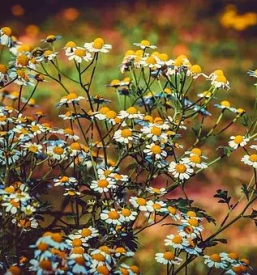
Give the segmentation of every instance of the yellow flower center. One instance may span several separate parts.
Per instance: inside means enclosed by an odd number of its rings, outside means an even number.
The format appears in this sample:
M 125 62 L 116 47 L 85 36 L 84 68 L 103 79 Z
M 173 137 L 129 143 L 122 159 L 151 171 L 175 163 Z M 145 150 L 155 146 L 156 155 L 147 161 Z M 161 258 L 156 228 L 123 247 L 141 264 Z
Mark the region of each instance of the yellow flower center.
M 171 93 L 172 95 L 172 90 L 169 88 L 165 88 L 164 91 L 165 93 L 170 95 Z
M 195 212 L 193 211 L 188 211 L 187 214 L 187 216 L 192 217 L 196 217 L 197 216 Z
M 101 180 L 99 180 L 98 183 L 98 187 L 103 188 L 107 187 L 109 184 L 109 182 L 107 180 L 103 179 Z
M 87 237 L 91 236 L 92 232 L 90 229 L 86 228 L 84 228 L 83 230 L 82 228 L 81 235 L 83 237 Z
M 75 238 L 72 242 L 72 246 L 75 247 L 80 247 L 82 243 L 82 242 L 79 238 Z
M 155 58 L 152 56 L 151 56 L 146 59 L 146 63 L 150 65 L 155 65 L 157 63 Z
M 0 73 L 5 74 L 7 73 L 7 66 L 3 64 L 0 64 Z
M 10 37 L 12 33 L 12 29 L 8 27 L 4 27 L 1 29 L 4 34 Z
M 62 241 L 62 235 L 59 233 L 53 233 L 51 236 L 52 239 L 56 242 L 61 243 Z
M 75 42 L 71 41 L 70 41 L 66 43 L 65 47 L 67 48 L 71 47 L 69 48 L 73 48 L 77 46 Z
M 166 260 L 171 261 L 169 260 L 174 260 L 175 256 L 174 253 L 167 251 L 169 252 L 165 252 L 163 255 L 163 258 Z
M 152 205 L 155 210 L 160 210 L 161 209 L 161 205 L 157 203 L 155 203 Z
M 101 262 L 105 261 L 105 256 L 99 253 L 92 255 L 92 258 L 97 261 L 103 261 Z
M 162 150 L 160 146 L 156 145 L 155 145 L 151 147 L 151 152 L 154 154 L 160 154 Z
M 46 50 L 44 53 L 45 56 L 49 56 L 50 55 L 54 53 L 50 50 Z
M 111 110 L 107 107 L 101 107 L 99 111 L 100 114 L 105 114 L 109 111 Z
M 125 56 L 128 56 L 136 54 L 134 53 L 136 52 L 132 50 L 128 50 L 127 52 L 126 50 Z
M 35 125 L 34 124 L 31 128 L 31 131 L 34 132 L 38 131 L 40 129 L 39 126 Z
M 96 38 L 93 42 L 93 48 L 98 49 L 102 49 L 102 48 L 104 45 L 104 40 L 101 38 Z
M 176 213 L 176 209 L 173 207 L 172 206 L 168 206 L 168 208 L 167 208 L 170 214 L 171 213 L 173 215 L 177 214 Z
M 22 54 L 17 57 L 17 62 L 18 64 L 23 66 L 27 66 L 29 62 L 29 59 L 26 55 Z
M 69 177 L 65 176 L 64 176 L 59 180 L 61 183 L 68 182 L 69 181 Z
M 103 265 L 102 266 L 98 266 L 96 269 L 97 272 L 102 275 L 109 275 L 109 271 L 107 267 Z
M 80 265 L 84 265 L 85 263 L 85 259 L 82 257 L 75 257 L 75 262 Z
M 82 247 L 75 247 L 72 249 L 72 253 L 77 254 L 83 254 L 84 252 L 84 248 Z
M 86 50 L 82 49 L 77 49 L 74 51 L 74 55 L 79 56 L 77 57 L 82 57 L 86 55 Z
M 75 142 L 71 144 L 70 147 L 72 150 L 81 150 L 81 146 L 80 143 L 76 142 Z
M 120 80 L 116 79 L 115 79 L 111 81 L 110 85 L 113 86 L 119 86 L 120 82 Z
M 35 153 L 39 152 L 38 151 L 38 147 L 34 145 L 30 145 L 32 146 L 29 146 L 29 151 Z
M 234 260 L 238 260 L 239 258 L 238 254 L 234 252 L 232 252 L 228 254 L 228 257 Z
M 147 40 L 143 40 L 139 43 L 142 45 L 146 47 L 149 47 L 150 46 L 150 42 Z
M 167 54 L 163 53 L 161 54 L 159 54 L 159 58 L 161 61 L 165 61 L 164 62 L 169 60 L 169 56 Z
M 251 156 L 250 154 L 249 160 L 252 162 L 257 162 L 257 154 L 252 154 Z
M 137 109 L 135 107 L 131 107 L 129 108 L 125 111 L 129 114 L 137 114 Z
M 227 78 L 223 75 L 218 75 L 215 80 L 215 81 L 223 83 L 226 83 L 227 82 Z
M 110 248 L 107 246 L 102 246 L 98 248 L 103 252 L 107 254 L 111 254 Z
M 19 225 L 24 228 L 29 228 L 31 226 L 31 222 L 29 220 L 25 220 L 23 219 L 19 221 Z
M 221 256 L 220 258 L 219 254 L 212 254 L 210 257 L 210 259 L 214 262 L 221 262 Z
M 163 119 L 159 117 L 157 117 L 154 119 L 154 123 L 159 124 L 157 125 L 162 125 L 163 123 Z
M 7 270 L 9 271 L 8 274 L 10 272 L 11 275 L 21 275 L 22 273 L 21 269 L 17 266 L 12 266 Z
M 139 274 L 139 268 L 136 266 L 130 266 L 130 269 L 133 273 L 138 274 Z
M 66 98 L 68 100 L 76 99 L 78 96 L 76 93 L 71 93 L 67 95 Z
M 123 129 L 125 130 L 122 130 L 121 135 L 123 138 L 131 137 L 132 135 L 132 134 L 131 130 L 127 129 Z
M 146 204 L 146 200 L 143 198 L 137 198 L 137 200 L 136 201 L 139 206 L 145 206 Z
M 240 135 L 238 135 L 234 138 L 234 141 L 236 144 L 240 144 L 244 139 L 244 137 Z
M 4 190 L 5 192 L 11 194 L 15 192 L 15 190 L 13 186 L 8 186 L 10 187 L 6 187 Z
M 106 112 L 105 116 L 106 114 L 106 118 L 110 119 L 114 119 L 116 117 L 117 113 L 115 111 L 111 111 L 111 110 L 107 112 Z
M 64 131 L 65 134 L 73 135 L 74 133 L 74 132 L 71 128 L 68 128 L 64 129 Z
M 60 147 L 55 147 L 53 150 L 54 153 L 58 155 L 62 155 L 64 151 L 64 149 Z
M 222 100 L 221 105 L 225 107 L 230 107 L 231 105 L 229 101 L 223 101 Z
M 191 151 L 192 153 L 200 156 L 202 155 L 202 151 L 198 148 L 193 148 Z
M 111 210 L 108 214 L 108 217 L 113 220 L 115 220 L 119 219 L 120 216 L 119 213 L 114 210 L 112 212 Z
M 153 126 L 151 130 L 151 132 L 153 135 L 160 136 L 162 132 L 162 131 L 159 127 Z
M 127 252 L 125 248 L 121 247 L 117 247 L 115 250 L 115 253 L 119 253 L 123 254 Z
M 188 224 L 192 226 L 197 227 L 199 224 L 198 220 L 193 218 L 192 218 L 188 220 Z
M 225 75 L 224 74 L 222 70 L 216 70 L 212 73 L 215 74 L 217 76 L 221 75 Z
M 191 72 L 196 74 L 200 74 L 202 71 L 201 67 L 198 65 L 193 65 L 193 67 L 192 65 L 190 69 L 191 71 Z
M 201 162 L 201 157 L 197 155 L 194 155 L 190 156 L 190 161 L 194 163 L 200 164 Z
M 26 77 L 24 76 L 26 76 L 24 71 L 20 70 L 17 70 L 16 72 L 19 77 L 24 78 Z
M 43 259 L 39 264 L 40 268 L 44 269 L 42 270 L 51 271 L 52 269 L 52 265 L 51 261 L 47 259 Z
M 123 210 L 122 208 L 121 214 L 125 217 L 129 217 L 131 215 L 131 211 L 128 209 L 124 208 Z
M 182 242 L 182 237 L 178 235 L 176 236 L 174 236 L 174 238 L 172 240 L 173 243 L 177 244 L 181 244 Z
M 175 167 L 176 172 L 180 173 L 184 173 L 186 170 L 186 166 L 183 164 L 177 164 Z
M 194 231 L 193 227 L 189 226 L 185 226 L 187 227 L 183 227 L 185 228 L 183 229 L 185 233 L 190 234 L 194 232 Z

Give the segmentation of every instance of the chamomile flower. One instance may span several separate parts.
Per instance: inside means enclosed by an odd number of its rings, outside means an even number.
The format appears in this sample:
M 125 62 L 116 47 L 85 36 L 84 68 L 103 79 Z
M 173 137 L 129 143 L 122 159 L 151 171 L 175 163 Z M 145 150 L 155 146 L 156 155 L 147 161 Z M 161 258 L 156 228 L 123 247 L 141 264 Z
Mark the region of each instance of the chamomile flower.
M 75 42 L 71 41 L 70 41 L 68 42 L 67 42 L 64 48 L 65 52 L 65 54 L 69 56 L 71 54 L 77 49 L 77 46 Z
M 103 210 L 101 214 L 100 213 L 100 218 L 106 222 L 108 224 L 116 225 L 120 225 L 121 224 L 120 219 L 120 214 L 114 209 L 110 209 L 112 210 Z
M 204 262 L 209 268 L 214 267 L 218 269 L 223 269 L 227 268 L 227 263 L 224 261 L 222 259 L 220 255 L 221 254 L 213 254 L 211 255 L 204 255 L 204 260 L 205 258 Z
M 97 237 L 99 235 L 99 231 L 95 228 L 91 226 L 87 227 L 84 227 L 84 228 L 77 231 L 76 234 L 78 236 L 85 242 L 86 242 L 91 239 Z
M 207 99 L 211 98 L 213 94 L 212 93 L 211 91 L 205 91 L 201 93 L 198 93 L 197 95 L 198 97 Z
M 202 73 L 202 69 L 199 65 L 195 64 L 195 65 L 190 66 L 187 71 L 187 76 L 191 76 L 193 79 L 197 79 L 199 76 L 203 76 L 207 78 L 207 75 L 206 75 Z
M 84 46 L 89 52 L 93 52 L 95 53 L 97 52 L 108 53 L 111 48 L 112 50 L 112 46 L 109 44 L 105 44 L 104 40 L 101 38 L 96 38 L 93 42 L 89 43 L 85 43 Z
M 147 204 L 147 200 L 141 197 L 131 197 L 129 200 L 130 202 L 133 206 L 141 211 L 151 211 L 152 209 L 152 207 L 148 205 Z
M 167 192 L 165 188 L 148 187 L 147 187 L 146 190 L 150 193 L 155 195 L 162 196 L 166 194 Z
M 241 135 L 236 135 L 238 136 L 231 136 L 230 139 L 231 139 L 228 144 L 230 144 L 228 145 L 234 149 L 237 149 L 239 147 L 244 147 L 247 143 L 249 140 L 249 138 L 245 138 L 245 137 Z
M 133 141 L 133 134 L 132 129 L 128 128 L 127 128 L 120 130 L 116 131 L 113 138 L 118 142 L 121 143 L 129 144 L 128 143 Z
M 148 138 L 154 140 L 152 141 L 165 140 L 166 142 L 167 138 L 167 135 L 162 131 L 162 127 L 161 125 L 157 125 L 151 124 L 153 125 L 145 126 L 141 129 L 141 132 Z
M 126 111 L 124 110 L 120 111 L 119 116 L 118 114 L 118 118 L 123 119 L 142 119 L 144 115 L 139 112 L 136 107 L 132 106 L 134 107 L 129 107 Z
M 177 212 L 176 208 L 172 206 L 169 206 L 165 209 L 167 209 L 167 215 L 168 213 L 170 217 L 171 216 L 174 220 L 179 220 L 180 218 L 180 216 Z
M 257 154 L 252 154 L 250 155 L 246 155 L 240 160 L 245 164 L 251 166 L 253 166 L 253 168 L 257 168 Z
M 154 45 L 151 45 L 150 41 L 146 40 L 143 40 L 139 43 L 133 43 L 134 45 L 139 47 L 144 50 L 145 49 L 149 48 L 154 49 L 158 48 Z
M 171 246 L 176 249 L 182 249 L 187 246 L 189 246 L 189 243 L 186 238 L 181 237 L 180 235 L 175 235 L 171 234 L 167 236 L 166 237 L 166 238 L 164 242 L 165 242 L 165 246 Z
M 203 227 L 204 226 L 200 225 L 201 217 L 200 219 L 196 217 L 192 217 L 188 216 L 187 219 L 183 220 L 181 220 L 182 224 L 181 226 L 184 227 L 188 227 L 188 226 L 192 228 L 193 228 L 194 232 L 196 232 L 201 233 L 199 232 L 203 231 Z
M 95 191 L 101 193 L 105 192 L 109 192 L 111 188 L 112 189 L 115 189 L 116 187 L 115 181 L 113 179 L 109 178 L 100 178 L 102 179 L 92 181 L 90 188 Z
M 183 162 L 177 162 L 179 163 L 173 162 L 171 162 L 168 168 L 168 171 L 172 173 L 174 177 L 179 179 L 182 180 L 186 180 L 190 178 L 190 177 L 193 173 L 194 172 L 192 168 L 187 164 Z
M 204 169 L 208 167 L 207 163 L 206 163 L 202 161 L 202 157 L 196 154 L 195 154 L 193 155 L 192 155 L 188 157 L 182 159 L 182 160 L 184 164 L 188 164 L 191 167 L 195 167 L 199 168 Z
M 167 152 L 164 150 L 163 146 L 155 145 L 157 144 L 153 143 L 149 145 L 146 145 L 146 149 L 143 150 L 144 153 L 148 156 L 154 157 L 154 159 L 162 159 L 166 157 L 167 156 Z
M 123 256 L 130 257 L 134 256 L 135 253 L 131 251 L 126 247 L 127 248 L 123 247 L 116 247 L 113 253 L 114 253 L 114 256 L 118 258 Z
M 202 254 L 202 249 L 197 246 L 195 240 L 193 240 L 189 238 L 187 240 L 189 244 L 188 246 L 184 247 L 184 250 L 191 255 L 195 255 L 197 256 Z
M 68 196 L 73 197 L 82 195 L 81 194 L 81 192 L 76 189 L 72 187 L 69 187 L 65 188 L 64 196 Z
M 214 104 L 214 106 L 220 109 L 233 111 L 236 109 L 231 107 L 231 103 L 229 101 L 225 100 L 223 101 L 219 104 Z
M 55 60 L 58 54 L 58 52 L 54 52 L 50 50 L 46 50 L 41 56 L 36 57 L 36 61 L 39 62 L 46 62 Z
M 62 160 L 67 159 L 67 151 L 65 147 L 64 149 L 62 144 L 60 144 L 56 146 L 48 146 L 47 149 L 47 155 L 48 155 L 52 158 L 56 160 Z
M 8 73 L 8 69 L 6 65 L 2 64 L 0 64 L 0 85 L 1 83 L 5 84 L 8 80 L 9 78 Z
M 144 57 L 140 60 L 140 64 L 145 67 L 149 67 L 151 69 L 157 69 L 161 68 L 160 60 L 155 56 L 151 55 L 152 56 Z
M 13 82 L 21 86 L 35 86 L 34 80 L 33 76 L 29 75 L 29 77 L 24 70 L 20 69 L 18 69 L 14 68 L 10 70 L 9 77 L 15 81 Z
M 238 254 L 234 252 L 228 253 L 223 252 L 219 254 L 221 257 L 222 261 L 226 261 L 233 264 L 234 263 L 235 263 L 239 260 L 239 256 Z
M 79 139 L 79 136 L 75 135 L 74 131 L 70 128 L 67 128 L 63 129 L 61 133 L 65 135 L 66 138 L 75 140 L 75 141 Z
M 4 208 L 5 206 L 5 211 L 8 212 L 12 213 L 10 214 L 15 214 L 19 211 L 17 210 L 20 209 L 20 202 L 15 200 L 16 199 L 12 199 L 6 202 L 4 202 L 1 204 Z
M 66 96 L 63 96 L 60 101 L 55 105 L 58 107 L 59 107 L 66 104 L 76 103 L 76 104 L 80 102 L 78 101 L 85 99 L 85 97 L 81 96 L 79 96 L 75 93 L 71 93 Z
M 11 47 L 13 43 L 12 36 L 12 29 L 8 27 L 4 27 L 0 29 L 0 44 L 3 45 L 8 46 L 6 47 Z
M 125 222 L 129 222 L 135 220 L 138 214 L 136 211 L 133 211 L 127 208 L 123 208 L 120 212 L 120 219 L 121 223 Z
M 53 179 L 54 185 L 55 186 L 74 186 L 78 185 L 78 182 L 76 178 L 72 177 L 62 176 L 62 177 L 57 178 L 59 179 Z
M 35 259 L 31 259 L 30 261 L 30 265 L 29 270 L 35 272 L 36 272 L 37 275 L 48 274 L 53 274 L 58 265 L 58 262 L 53 262 L 47 258 L 44 258 L 39 261 Z
M 228 90 L 230 89 L 229 83 L 227 79 L 224 75 L 220 75 L 216 76 L 211 82 L 211 85 L 215 87 L 216 88 L 222 88 Z
M 91 56 L 90 52 L 88 52 L 85 48 L 79 47 L 77 47 L 74 51 L 67 54 L 69 60 L 74 60 L 79 63 L 83 62 L 81 61 L 85 61 L 87 62 L 92 60 L 92 56 Z
M 182 260 L 181 258 L 176 257 L 174 253 L 170 251 L 166 251 L 165 253 L 156 253 L 155 256 L 155 260 L 160 263 L 166 265 L 168 264 L 173 265 L 179 265 Z
M 166 203 L 165 203 L 162 201 L 154 201 L 148 200 L 150 201 L 147 201 L 146 207 L 149 212 L 166 212 Z

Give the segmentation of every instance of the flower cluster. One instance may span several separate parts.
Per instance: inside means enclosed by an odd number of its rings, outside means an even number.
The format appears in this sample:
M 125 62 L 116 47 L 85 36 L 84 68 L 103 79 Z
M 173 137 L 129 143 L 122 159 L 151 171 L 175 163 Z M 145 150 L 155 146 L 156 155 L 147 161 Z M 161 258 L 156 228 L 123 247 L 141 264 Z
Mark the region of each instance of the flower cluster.
M 167 274 L 177 274 L 193 260 L 203 257 L 207 268 L 222 268 L 228 274 L 248 274 L 251 265 L 247 259 L 240 259 L 236 253 L 206 254 L 205 250 L 221 241 L 216 237 L 241 217 L 255 218 L 256 214 L 244 215 L 256 198 L 256 176 L 252 177 L 249 185 L 243 185 L 242 196 L 237 203 L 231 204 L 226 191 L 219 190 L 214 196 L 228 205 L 229 211 L 215 232 L 204 238 L 202 233 L 207 223 L 215 223 L 215 219 L 203 209 L 196 207 L 193 200 L 189 199 L 187 188 L 197 175 L 241 148 L 246 154 L 241 160 L 247 165 L 252 166 L 255 176 L 257 165 L 257 154 L 248 152 L 247 145 L 254 151 L 257 147 L 250 142 L 255 138 L 256 119 L 251 118 L 249 129 L 235 134 L 216 152 L 204 149 L 203 145 L 229 129 L 235 123 L 243 119 L 248 126 L 246 113 L 243 108 L 234 108 L 227 99 L 215 104 L 221 90 L 230 90 L 229 82 L 221 69 L 210 73 L 204 73 L 198 64 L 193 64 L 185 54 L 172 59 L 167 54 L 156 51 L 157 47 L 146 40 L 134 44 L 138 49 L 126 51 L 119 70 L 126 75 L 120 79 L 115 79 L 105 85 L 110 92 L 110 98 L 95 94 L 92 88 L 98 62 L 102 54 L 107 54 L 112 47 L 101 38 L 97 38 L 92 42 L 79 46 L 73 41 L 67 42 L 61 55 L 56 51 L 55 42 L 61 36 L 49 35 L 42 41 L 46 48 L 33 48 L 20 42 L 13 36 L 11 28 L 5 27 L 0 30 L 0 43 L 12 57 L 8 64 L 0 64 L 0 94 L 1 98 L 0 115 L 0 201 L 2 226 L 0 235 L 5 241 L 0 256 L 2 274 L 94 274 L 140 274 L 138 266 L 134 264 L 142 231 L 157 224 L 168 225 L 175 231 L 165 237 L 166 252 L 156 253 L 155 259 L 159 263 L 167 265 Z M 65 93 L 54 106 L 60 112 L 55 124 L 61 122 L 62 128 L 47 122 L 45 113 L 40 110 L 33 97 L 47 81 L 54 81 Z M 231 213 L 241 201 L 243 197 L 247 198 L 247 205 L 237 218 L 230 219 Z M 61 66 L 61 56 L 73 65 L 75 73 L 71 77 Z M 196 94 L 190 93 L 191 89 L 199 80 L 207 87 Z M 66 81 L 77 85 L 76 92 L 67 85 Z M 214 125 L 210 117 L 215 117 L 219 115 Z M 256 71 L 250 71 L 250 75 L 256 77 Z M 192 128 L 194 135 L 189 135 Z

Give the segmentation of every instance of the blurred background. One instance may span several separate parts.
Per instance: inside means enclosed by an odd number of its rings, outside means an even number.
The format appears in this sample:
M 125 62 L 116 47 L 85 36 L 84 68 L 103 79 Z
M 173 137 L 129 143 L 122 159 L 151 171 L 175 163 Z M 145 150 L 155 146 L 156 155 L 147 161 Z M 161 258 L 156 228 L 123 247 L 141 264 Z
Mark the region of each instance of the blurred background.
M 231 90 L 227 92 L 221 92 L 221 99 L 227 99 L 231 101 L 232 106 L 241 107 L 250 112 L 253 107 L 253 100 L 255 96 L 254 80 L 247 75 L 247 70 L 255 70 L 257 66 L 256 50 L 257 46 L 257 0 L 189 0 L 171 1 L 119 0 L 115 1 L 87 0 L 60 1 L 56 0 L 33 1 L 27 0 L 10 0 L 1 3 L 0 16 L 0 27 L 9 26 L 13 29 L 13 33 L 20 41 L 36 46 L 39 40 L 50 34 L 60 35 L 64 38 L 59 41 L 56 48 L 63 47 L 67 41 L 73 40 L 82 46 L 85 42 L 90 42 L 97 37 L 102 37 L 108 43 L 112 44 L 113 48 L 109 55 L 103 55 L 99 64 L 97 77 L 94 83 L 94 93 L 105 95 L 108 91 L 104 85 L 115 78 L 122 78 L 118 66 L 122 60 L 124 52 L 132 47 L 134 42 L 139 42 L 143 39 L 149 39 L 162 52 L 167 52 L 172 58 L 185 53 L 193 62 L 200 65 L 205 73 L 209 74 L 216 69 L 222 69 L 230 82 Z M 226 211 L 225 206 L 218 205 L 216 199 L 210 200 L 219 188 L 227 189 L 237 199 L 240 195 L 241 184 L 250 181 L 250 169 L 240 164 L 240 160 L 244 152 L 240 151 L 231 158 L 225 160 L 199 176 L 188 188 L 189 196 L 195 200 L 197 206 L 207 208 L 208 213 L 215 215 L 219 221 L 224 217 Z M 237 224 L 221 236 L 228 238 L 228 245 L 223 245 L 210 251 L 222 252 L 222 250 L 240 252 L 240 256 L 250 258 L 252 265 L 256 267 L 257 257 L 257 232 L 253 222 L 242 222 Z M 142 248 L 136 255 L 143 274 L 160 274 L 159 266 L 154 261 L 154 253 L 163 249 L 163 238 L 170 232 L 164 227 L 156 227 L 142 234 Z M 64 93 L 53 92 L 58 87 L 53 84 L 46 84 L 36 96 L 36 100 L 48 114 L 48 119 L 54 121 L 58 113 L 51 107 L 50 100 L 54 105 Z M 227 135 L 211 143 L 204 151 L 207 156 L 212 154 L 214 145 L 226 145 L 230 135 L 241 134 L 245 133 L 243 128 L 239 126 L 230 127 Z M 193 266 L 195 274 L 201 274 L 203 266 L 200 261 Z M 198 93 L 201 88 L 197 86 L 193 92 Z M 213 230 L 213 226 L 207 226 L 207 230 Z

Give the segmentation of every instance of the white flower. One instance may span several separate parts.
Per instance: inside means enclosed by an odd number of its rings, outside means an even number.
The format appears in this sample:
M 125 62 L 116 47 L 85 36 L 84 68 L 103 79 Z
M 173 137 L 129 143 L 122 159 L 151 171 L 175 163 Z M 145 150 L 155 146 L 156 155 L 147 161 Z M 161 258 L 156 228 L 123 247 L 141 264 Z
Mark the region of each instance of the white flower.
M 139 112 L 135 107 L 132 107 L 128 108 L 125 112 L 125 110 L 120 111 L 119 115 L 117 117 L 121 119 L 126 119 L 124 118 L 131 119 L 142 119 L 144 115 Z
M 24 145 L 20 145 L 26 149 L 24 150 L 28 150 L 28 151 L 36 154 L 37 153 L 42 152 L 43 146 L 39 144 L 30 142 L 25 143 Z
M 7 27 L 4 27 L 0 29 L 0 44 L 3 45 L 8 46 L 6 47 L 11 47 L 13 43 L 12 37 L 10 36 L 12 36 L 12 32 L 11 28 Z
M 250 166 L 254 166 L 252 167 L 257 168 L 257 154 L 252 154 L 250 155 L 246 155 L 240 160 L 244 163 Z
M 105 44 L 104 40 L 101 38 L 96 38 L 93 42 L 89 43 L 85 43 L 84 46 L 89 52 L 97 52 L 108 53 L 109 51 L 112 47 L 110 44 Z
M 199 168 L 204 169 L 208 167 L 207 163 L 203 162 L 202 163 L 202 158 L 201 156 L 192 154 L 190 157 L 183 158 L 182 161 L 185 164 L 187 164 L 192 167 L 196 167 Z
M 81 63 L 83 60 L 87 62 L 92 60 L 92 57 L 90 53 L 86 51 L 86 49 L 81 47 L 77 47 L 74 51 L 67 54 L 69 60 L 74 60 L 79 63 Z
M 132 129 L 127 128 L 127 129 L 120 130 L 116 131 L 113 137 L 117 142 L 122 143 L 128 144 L 129 142 L 133 141 L 133 134 Z
M 179 235 L 175 235 L 171 234 L 167 236 L 164 242 L 165 242 L 165 246 L 171 246 L 176 249 L 176 248 L 181 249 L 182 249 L 187 246 L 189 246 L 189 242 L 184 238 Z
M 193 170 L 189 165 L 182 162 L 177 163 L 175 162 L 171 162 L 169 166 L 168 171 L 172 173 L 175 178 L 179 178 L 181 180 L 185 180 L 189 179 L 192 174 L 193 174 Z
M 150 156 L 152 156 L 156 159 L 162 159 L 166 157 L 167 156 L 167 152 L 160 146 L 155 144 L 156 143 L 153 143 L 149 145 L 146 145 L 146 149 L 143 150 L 143 152 Z
M 165 265 L 169 264 L 174 265 L 172 264 L 176 265 L 179 265 L 182 260 L 182 259 L 175 256 L 173 252 L 168 251 L 164 253 L 156 253 L 155 257 L 156 261 Z
M 231 141 L 228 142 L 230 143 L 228 143 L 230 147 L 234 148 L 232 149 L 237 149 L 239 147 L 244 147 L 247 143 L 249 140 L 249 138 L 245 138 L 245 137 L 241 135 L 236 135 L 238 136 L 232 136 L 230 137 Z
M 136 211 L 131 211 L 131 210 L 127 208 L 123 208 L 120 213 L 120 220 L 122 223 L 125 222 L 129 222 L 135 220 L 138 214 Z
M 139 197 L 131 197 L 129 200 L 132 205 L 136 208 L 137 208 L 141 211 L 151 211 L 152 209 L 152 207 L 147 205 L 147 203 L 146 199 Z
M 146 209 L 147 208 L 149 212 L 166 212 L 166 203 L 165 203 L 162 201 L 152 201 L 151 200 L 147 201 Z
M 58 144 L 60 145 L 52 146 L 48 146 L 47 149 L 47 155 L 48 155 L 52 158 L 56 160 L 62 160 L 67 159 L 67 152 L 66 148 L 63 148 L 63 144 Z
M 180 215 L 178 213 L 177 215 L 177 210 L 172 206 L 168 206 L 167 209 L 167 213 L 175 220 L 179 220 L 180 219 Z
M 71 41 L 67 42 L 64 48 L 65 52 L 65 54 L 69 56 L 69 54 L 72 54 L 77 48 L 77 46 L 75 42 Z
M 114 209 L 110 209 L 112 210 L 103 210 L 101 214 L 100 213 L 100 218 L 106 222 L 106 223 L 116 225 L 120 225 L 121 223 L 119 219 L 120 218 L 120 214 Z
M 71 93 L 66 96 L 63 96 L 60 101 L 55 105 L 58 107 L 59 107 L 63 105 L 73 103 L 77 103 L 81 100 L 85 99 L 85 97 L 81 96 L 79 96 L 75 93 Z
M 145 57 L 140 60 L 140 64 L 145 67 L 148 67 L 152 69 L 157 69 L 161 68 L 160 60 L 156 56 L 152 55 L 151 56 Z
M 54 185 L 55 186 L 76 186 L 78 183 L 77 179 L 73 177 L 61 176 L 63 177 L 61 177 L 57 179 L 53 179 Z
M 166 194 L 167 192 L 165 188 L 159 188 L 147 187 L 146 190 L 150 193 L 156 195 L 161 195 L 161 196 Z
M 222 261 L 226 261 L 233 264 L 234 263 L 238 262 L 239 258 L 239 255 L 236 253 L 235 252 L 229 253 L 228 253 L 223 252 L 221 253 L 220 254 Z
M 227 268 L 227 266 L 226 262 L 222 261 L 221 256 L 218 254 L 213 254 L 209 256 L 207 255 L 204 256 L 205 259 L 204 262 L 209 268 L 214 267 L 218 269 L 223 269 Z
M 113 179 L 109 178 L 100 178 L 99 180 L 95 180 L 91 182 L 90 188 L 95 191 L 101 193 L 110 191 L 110 189 L 114 189 L 116 188 L 115 181 Z
M 139 47 L 144 50 L 144 49 L 149 48 L 154 49 L 158 48 L 156 46 L 152 45 L 151 44 L 148 40 L 143 40 L 139 43 L 133 43 L 134 45 Z

